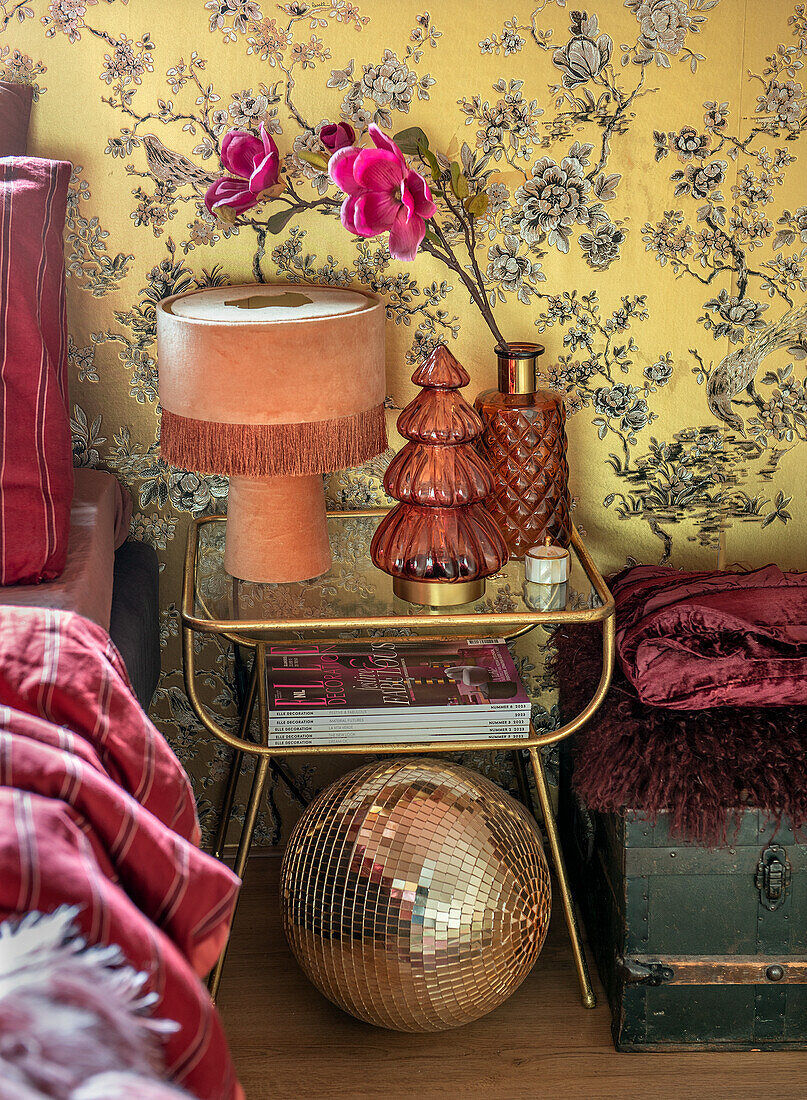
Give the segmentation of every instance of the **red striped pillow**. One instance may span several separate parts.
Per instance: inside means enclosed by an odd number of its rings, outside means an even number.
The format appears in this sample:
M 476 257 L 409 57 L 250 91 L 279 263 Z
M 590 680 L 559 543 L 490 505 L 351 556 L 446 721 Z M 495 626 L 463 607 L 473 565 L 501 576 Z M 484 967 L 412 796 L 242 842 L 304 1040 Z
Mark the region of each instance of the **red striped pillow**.
M 68 162 L 22 157 L 0 158 L 0 584 L 35 583 L 57 577 L 65 566 L 73 485 L 72 452 L 67 393 L 67 342 L 63 234 L 71 166 Z

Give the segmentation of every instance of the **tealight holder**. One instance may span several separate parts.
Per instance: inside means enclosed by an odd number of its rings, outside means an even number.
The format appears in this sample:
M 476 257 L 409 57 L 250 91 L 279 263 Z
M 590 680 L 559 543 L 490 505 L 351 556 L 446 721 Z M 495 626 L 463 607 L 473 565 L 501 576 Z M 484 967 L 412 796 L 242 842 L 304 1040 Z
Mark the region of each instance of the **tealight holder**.
M 568 598 L 568 584 L 564 582 L 557 584 L 544 584 L 525 581 L 523 587 L 523 594 L 525 602 L 532 610 L 543 611 L 551 611 L 562 610 L 566 607 Z
M 529 549 L 525 555 L 525 581 L 533 583 L 547 585 L 555 585 L 567 582 L 569 577 L 570 563 L 570 556 L 568 551 L 561 546 L 553 543 L 548 535 L 544 544 Z
M 552 542 L 551 538 L 547 537 L 543 545 L 530 548 L 525 555 L 524 600 L 531 609 L 545 611 L 557 610 L 566 607 L 568 582 L 570 567 L 570 554 L 565 548 Z

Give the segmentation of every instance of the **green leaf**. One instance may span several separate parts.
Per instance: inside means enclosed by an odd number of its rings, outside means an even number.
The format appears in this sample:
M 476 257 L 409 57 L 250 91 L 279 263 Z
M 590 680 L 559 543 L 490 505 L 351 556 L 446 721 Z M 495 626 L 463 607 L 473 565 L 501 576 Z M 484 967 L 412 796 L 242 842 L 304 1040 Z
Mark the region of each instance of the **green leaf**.
M 428 137 L 420 127 L 414 126 L 406 129 L 394 135 L 392 140 L 396 143 L 403 153 L 411 156 L 429 149 L 429 144 Z
M 429 149 L 422 149 L 419 154 L 426 162 L 429 166 L 432 178 L 435 183 L 439 183 L 441 179 L 441 170 L 436 157 Z
M 465 208 L 472 217 L 479 218 L 484 216 L 487 211 L 489 204 L 489 195 L 485 192 L 480 192 L 465 201 Z
M 429 242 L 430 242 L 439 246 L 441 243 L 440 239 L 434 231 L 427 224 L 425 230 L 425 234 L 424 239 Z
M 296 153 L 299 159 L 321 170 L 326 170 L 328 166 L 328 159 L 321 153 L 303 150 Z
M 461 172 L 460 165 L 456 162 L 451 162 L 450 167 L 450 174 L 452 191 L 458 199 L 463 199 L 467 197 L 469 192 L 467 181 Z
M 264 225 L 268 232 L 272 234 L 277 234 L 281 232 L 292 217 L 296 212 L 294 207 L 288 207 L 277 212 L 270 217 L 265 221 Z

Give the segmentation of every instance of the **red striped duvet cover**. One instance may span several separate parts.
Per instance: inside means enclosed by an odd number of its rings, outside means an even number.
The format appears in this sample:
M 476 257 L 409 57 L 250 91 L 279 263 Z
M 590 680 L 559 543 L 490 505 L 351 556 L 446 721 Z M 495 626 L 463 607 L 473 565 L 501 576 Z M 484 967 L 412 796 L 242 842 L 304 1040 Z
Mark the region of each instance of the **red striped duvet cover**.
M 148 990 L 158 994 L 153 1015 L 178 1021 L 181 1030 L 165 1039 L 165 1067 L 175 1081 L 203 1100 L 234 1100 L 241 1096 L 221 1025 L 200 978 L 211 968 L 225 941 L 239 882 L 226 867 L 198 849 L 199 830 L 190 783 L 175 756 L 134 699 L 121 658 L 103 629 L 73 613 L 35 608 L 0 607 L 0 919 L 34 910 L 49 912 L 65 903 L 79 906 L 78 923 L 90 944 L 118 944 L 131 965 L 149 974 Z

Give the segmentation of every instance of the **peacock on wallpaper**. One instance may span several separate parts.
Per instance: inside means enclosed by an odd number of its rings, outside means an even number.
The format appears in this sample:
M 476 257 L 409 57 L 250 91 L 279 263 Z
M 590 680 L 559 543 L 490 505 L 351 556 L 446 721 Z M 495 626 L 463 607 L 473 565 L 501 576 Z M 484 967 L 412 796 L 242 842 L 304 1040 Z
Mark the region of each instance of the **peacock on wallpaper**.
M 256 279 L 367 287 L 387 302 L 389 417 L 412 397 L 412 363 L 443 340 L 472 373 L 470 396 L 495 382 L 493 340 L 463 276 L 472 269 L 505 338 L 544 342 L 543 374 L 567 399 L 575 516 L 604 570 L 637 560 L 703 568 L 733 562 L 807 566 L 807 505 L 803 494 L 807 440 L 807 149 L 807 5 L 784 0 L 602 0 L 584 11 L 563 0 L 473 4 L 463 0 L 373 0 L 276 3 L 237 0 L 0 0 L 0 78 L 34 85 L 31 152 L 74 162 L 67 235 L 72 413 L 76 464 L 109 467 L 129 486 L 135 501 L 132 536 L 152 543 L 161 555 L 163 672 L 153 713 L 196 782 L 203 825 L 211 831 L 227 761 L 224 751 L 200 730 L 183 691 L 177 608 L 188 517 L 226 508 L 227 480 L 169 468 L 160 461 L 154 304 L 163 297 L 190 288 Z M 342 121 L 361 134 L 373 123 L 390 136 L 423 132 L 429 144 L 402 141 L 413 165 L 474 213 L 464 223 L 443 217 L 450 244 L 473 229 L 454 271 L 424 253 L 410 263 L 390 259 L 385 238 L 352 238 L 338 222 L 340 194 L 323 168 L 322 126 Z M 287 189 L 232 220 L 213 218 L 202 201 L 209 184 L 222 175 L 221 140 L 233 127 L 259 133 L 262 124 L 279 148 Z M 386 457 L 330 479 L 330 498 L 346 508 L 378 502 Z M 232 656 L 208 640 L 200 657 L 207 700 L 219 711 L 233 710 Z M 277 787 L 269 795 L 259 836 L 265 844 L 281 840 L 298 810 Z M 307 793 L 350 765 L 332 760 L 295 769 Z M 523 660 L 522 673 L 540 689 L 544 674 Z M 556 708 L 546 706 L 541 721 L 557 721 Z

